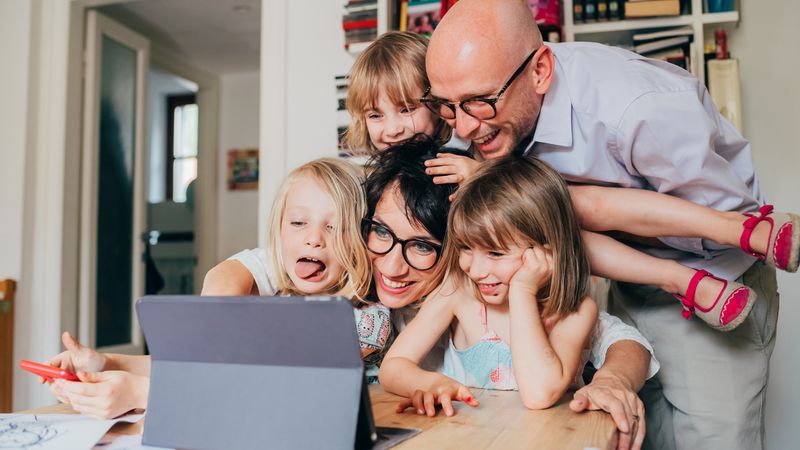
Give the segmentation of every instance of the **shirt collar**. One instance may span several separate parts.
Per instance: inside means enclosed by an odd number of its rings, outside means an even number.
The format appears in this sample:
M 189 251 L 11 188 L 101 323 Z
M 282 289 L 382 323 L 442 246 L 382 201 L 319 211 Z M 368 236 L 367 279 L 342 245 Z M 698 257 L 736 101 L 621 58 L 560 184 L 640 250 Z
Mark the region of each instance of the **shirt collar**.
M 526 153 L 537 142 L 559 146 L 570 147 L 573 141 L 572 130 L 572 105 L 562 68 L 557 58 L 555 58 L 555 67 L 550 87 L 543 100 L 532 142 L 528 143 Z

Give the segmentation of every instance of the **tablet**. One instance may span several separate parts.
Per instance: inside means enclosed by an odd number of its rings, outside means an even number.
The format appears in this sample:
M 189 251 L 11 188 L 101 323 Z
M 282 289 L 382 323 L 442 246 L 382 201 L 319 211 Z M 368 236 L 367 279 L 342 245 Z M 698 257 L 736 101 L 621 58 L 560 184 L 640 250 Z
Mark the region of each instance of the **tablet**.
M 145 445 L 191 449 L 314 448 L 354 448 L 359 412 L 371 423 L 371 412 L 361 408 L 366 390 L 363 384 L 363 370 L 352 306 L 347 299 L 330 297 L 233 297 L 153 296 L 137 300 L 136 311 L 152 357 L 151 382 L 143 439 Z M 361 434 L 359 448 L 375 444 L 376 433 Z

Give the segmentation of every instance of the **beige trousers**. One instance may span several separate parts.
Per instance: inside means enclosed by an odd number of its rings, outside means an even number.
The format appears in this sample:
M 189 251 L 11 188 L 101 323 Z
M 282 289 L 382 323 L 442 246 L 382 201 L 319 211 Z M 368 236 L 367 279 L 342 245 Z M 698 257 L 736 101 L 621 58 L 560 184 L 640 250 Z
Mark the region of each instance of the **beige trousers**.
M 779 304 L 775 270 L 758 261 L 737 281 L 751 287 L 759 296 L 747 320 L 735 330 L 726 333 L 715 331 L 693 316 L 689 321 L 682 317 L 680 303 L 672 295 L 653 287 L 612 282 L 609 297 L 609 311 L 637 328 L 652 344 L 657 358 L 661 364 L 661 371 L 645 385 L 640 395 L 645 404 L 647 425 L 645 448 L 662 450 L 677 449 L 697 449 L 756 450 L 764 448 L 764 413 L 770 358 L 774 347 Z

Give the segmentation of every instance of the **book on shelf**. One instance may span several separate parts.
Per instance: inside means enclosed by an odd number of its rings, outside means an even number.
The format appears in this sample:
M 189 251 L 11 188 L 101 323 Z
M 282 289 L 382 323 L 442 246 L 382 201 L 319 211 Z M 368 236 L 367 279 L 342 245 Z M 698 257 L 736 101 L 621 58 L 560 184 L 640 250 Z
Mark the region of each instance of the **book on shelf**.
M 584 0 L 574 0 L 573 5 L 573 23 L 580 23 L 585 21 L 584 4 Z
M 608 20 L 608 2 L 603 0 L 599 0 L 597 4 L 597 21 L 604 21 Z
M 708 90 L 713 100 L 721 115 L 726 118 L 741 132 L 742 125 L 741 88 L 738 59 L 713 59 L 708 61 Z
M 677 36 L 648 42 L 640 44 L 634 45 L 633 50 L 635 53 L 646 54 L 674 47 L 677 47 L 687 45 L 691 42 L 691 36 Z
M 694 32 L 692 26 L 682 27 L 646 33 L 638 33 L 633 35 L 633 41 L 636 42 L 648 41 L 670 37 L 685 36 L 692 36 Z
M 562 25 L 562 6 L 560 0 L 527 0 L 526 3 L 531 13 L 537 24 L 542 25 Z
M 378 24 L 377 11 L 377 0 L 349 0 L 345 5 L 345 12 L 342 17 L 342 28 L 344 32 L 345 41 L 344 48 L 353 52 L 353 44 L 369 43 L 377 37 L 377 28 Z
M 441 19 L 442 5 L 441 0 L 408 0 L 407 7 L 407 31 L 415 32 L 429 36 L 431 35 Z
M 680 1 L 678 0 L 627 0 L 624 7 L 624 18 L 631 18 L 650 17 L 659 16 L 676 16 L 680 14 Z
M 624 0 L 608 0 L 608 20 L 620 20 L 623 16 L 623 10 Z
M 584 22 L 593 22 L 597 20 L 597 8 L 598 0 L 584 0 Z

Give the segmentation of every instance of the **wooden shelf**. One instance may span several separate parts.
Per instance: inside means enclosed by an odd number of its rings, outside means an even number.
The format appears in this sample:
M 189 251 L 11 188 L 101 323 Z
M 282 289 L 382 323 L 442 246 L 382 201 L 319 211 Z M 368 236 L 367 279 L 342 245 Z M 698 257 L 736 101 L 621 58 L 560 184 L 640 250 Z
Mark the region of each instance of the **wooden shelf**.
M 677 16 L 646 18 L 573 24 L 572 31 L 575 35 L 582 34 L 612 32 L 644 29 L 668 27 L 676 27 L 694 24 L 694 15 L 688 14 Z M 733 12 L 713 13 L 708 13 L 700 15 L 700 24 L 708 24 L 734 23 L 739 21 L 739 11 L 731 11 Z
M 575 35 L 582 34 L 612 32 L 643 29 L 665 27 L 692 25 L 693 19 L 691 15 L 680 15 L 682 16 L 661 17 L 641 19 L 620 20 L 586 23 L 581 23 L 573 25 L 573 32 Z

